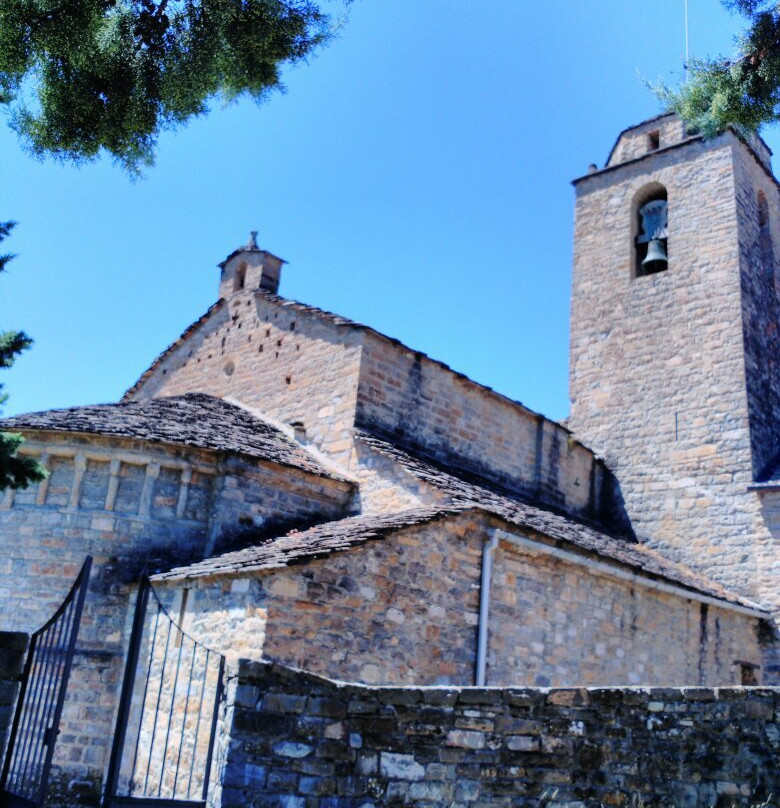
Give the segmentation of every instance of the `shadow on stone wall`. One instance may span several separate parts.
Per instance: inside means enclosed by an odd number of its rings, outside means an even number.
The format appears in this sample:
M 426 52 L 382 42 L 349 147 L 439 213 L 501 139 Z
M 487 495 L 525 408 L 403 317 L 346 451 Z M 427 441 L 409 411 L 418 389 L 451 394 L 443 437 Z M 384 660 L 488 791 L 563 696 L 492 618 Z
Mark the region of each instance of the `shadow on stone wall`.
M 542 795 L 556 793 L 555 803 L 583 806 L 672 805 L 690 808 L 758 803 L 780 789 L 780 688 L 570 689 L 407 687 L 376 687 L 339 683 L 271 663 L 241 661 L 223 765 L 222 808 L 274 805 L 349 808 L 396 805 L 439 806 L 466 805 L 537 806 Z

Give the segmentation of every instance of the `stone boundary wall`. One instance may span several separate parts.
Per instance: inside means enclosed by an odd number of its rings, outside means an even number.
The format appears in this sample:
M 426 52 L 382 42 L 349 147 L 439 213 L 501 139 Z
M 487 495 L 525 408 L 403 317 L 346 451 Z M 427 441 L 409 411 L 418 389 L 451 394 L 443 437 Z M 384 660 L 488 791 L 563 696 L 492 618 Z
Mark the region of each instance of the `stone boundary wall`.
M 26 633 L 18 632 L 0 632 L 0 768 L 2 768 L 5 750 L 9 737 L 17 696 L 21 681 L 21 676 L 24 666 L 29 637 Z
M 285 808 L 363 808 L 398 805 L 450 808 L 473 806 L 538 806 L 540 799 L 571 808 L 590 806 L 671 805 L 687 808 L 754 804 L 780 790 L 780 688 L 646 688 L 542 689 L 523 688 L 375 687 L 340 683 L 272 663 L 240 661 L 234 699 L 226 713 L 230 717 L 223 769 L 222 808 L 281 806 Z

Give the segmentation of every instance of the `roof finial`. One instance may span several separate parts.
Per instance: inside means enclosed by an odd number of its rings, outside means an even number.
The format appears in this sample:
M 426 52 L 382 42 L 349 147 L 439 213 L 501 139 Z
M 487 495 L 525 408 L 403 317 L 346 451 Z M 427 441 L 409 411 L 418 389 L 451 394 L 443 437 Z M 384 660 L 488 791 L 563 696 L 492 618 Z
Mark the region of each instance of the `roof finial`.
M 249 240 L 246 246 L 246 249 L 251 250 L 258 250 L 257 237 L 259 231 L 251 231 Z

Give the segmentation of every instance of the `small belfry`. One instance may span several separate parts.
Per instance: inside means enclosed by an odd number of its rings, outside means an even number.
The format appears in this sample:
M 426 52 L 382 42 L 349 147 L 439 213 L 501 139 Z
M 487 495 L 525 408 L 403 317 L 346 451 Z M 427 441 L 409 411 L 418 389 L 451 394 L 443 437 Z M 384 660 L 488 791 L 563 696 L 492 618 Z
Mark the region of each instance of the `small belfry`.
M 258 247 L 257 239 L 258 231 L 252 231 L 246 245 L 235 249 L 219 266 L 221 270 L 219 296 L 226 299 L 243 290 L 261 289 L 273 293 L 277 292 L 280 284 L 282 267 L 287 262 L 269 252 Z

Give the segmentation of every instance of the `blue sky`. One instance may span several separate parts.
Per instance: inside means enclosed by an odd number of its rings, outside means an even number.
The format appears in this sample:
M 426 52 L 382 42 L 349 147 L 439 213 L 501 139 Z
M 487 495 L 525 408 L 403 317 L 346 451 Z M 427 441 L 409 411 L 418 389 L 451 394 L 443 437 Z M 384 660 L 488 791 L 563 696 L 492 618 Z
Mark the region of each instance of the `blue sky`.
M 241 100 L 160 138 L 157 165 L 136 183 L 106 159 L 82 168 L 31 159 L 6 127 L 0 129 L 0 217 L 19 220 L 15 236 L 3 245 L 20 255 L 0 279 L 0 325 L 27 330 L 37 342 L 2 379 L 11 395 L 3 414 L 117 400 L 151 361 L 216 299 L 219 262 L 257 228 L 261 246 L 288 260 L 280 293 L 362 321 L 555 419 L 567 416 L 568 317 L 573 198 L 570 181 L 604 160 L 619 130 L 659 112 L 658 103 L 636 75 L 678 81 L 684 49 L 682 1 L 586 0 L 355 0 L 340 38 L 308 63 L 286 71 L 286 89 L 260 106 Z M 717 0 L 690 0 L 691 52 L 698 57 L 731 51 L 741 20 L 724 11 Z M 769 131 L 766 138 L 777 151 L 777 133 Z

